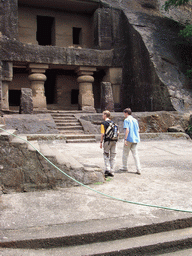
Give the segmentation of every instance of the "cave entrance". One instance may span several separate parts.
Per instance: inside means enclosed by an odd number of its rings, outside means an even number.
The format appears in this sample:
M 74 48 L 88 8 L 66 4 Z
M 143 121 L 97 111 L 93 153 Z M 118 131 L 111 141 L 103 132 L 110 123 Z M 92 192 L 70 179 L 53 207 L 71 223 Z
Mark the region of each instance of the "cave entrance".
M 46 80 L 44 85 L 45 89 L 45 93 L 47 104 L 56 104 L 57 102 L 56 84 L 56 71 L 54 70 L 47 70 L 45 74 L 47 78 L 47 80 Z
M 9 90 L 9 106 L 20 106 L 20 100 L 21 94 L 21 90 Z

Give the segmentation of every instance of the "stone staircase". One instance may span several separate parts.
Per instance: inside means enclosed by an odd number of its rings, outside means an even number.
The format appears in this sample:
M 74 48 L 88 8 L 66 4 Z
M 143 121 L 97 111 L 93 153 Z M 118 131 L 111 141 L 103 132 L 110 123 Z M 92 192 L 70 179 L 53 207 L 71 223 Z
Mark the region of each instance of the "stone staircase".
M 56 128 L 58 129 L 60 133 L 65 135 L 66 137 L 66 142 L 69 143 L 81 143 L 96 142 L 95 136 L 94 135 L 84 134 L 84 131 L 82 126 L 78 119 L 75 116 L 76 113 L 80 113 L 80 111 L 72 111 L 52 110 L 53 111 L 48 111 L 50 112 L 53 119 L 56 124 Z
M 16 236 L 13 230 L 7 231 L 5 242 L 0 239 L 0 246 L 4 252 L 7 252 L 7 255 L 27 255 L 32 248 L 38 256 L 51 255 L 80 256 L 84 255 L 89 256 L 103 255 L 116 256 L 125 255 L 134 256 L 165 255 L 164 253 L 171 255 L 177 252 L 177 255 L 191 255 L 192 247 L 192 218 L 183 219 L 141 226 L 131 227 L 132 228 L 124 226 L 110 229 L 112 225 L 106 220 L 99 220 L 97 221 L 91 220 L 87 222 L 75 222 L 71 224 L 64 224 L 42 227 L 38 227 L 38 233 L 36 228 L 25 228 L 25 230 L 17 230 Z M 8 248 L 14 248 L 10 252 Z

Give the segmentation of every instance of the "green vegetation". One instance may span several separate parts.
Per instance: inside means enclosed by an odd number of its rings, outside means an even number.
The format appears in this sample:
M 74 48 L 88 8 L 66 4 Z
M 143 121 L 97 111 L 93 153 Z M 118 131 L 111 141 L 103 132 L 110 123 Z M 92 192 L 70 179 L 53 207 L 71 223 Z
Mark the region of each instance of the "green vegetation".
M 163 7 L 164 7 L 165 11 L 168 11 L 170 8 L 175 6 L 176 7 L 183 5 L 184 5 L 190 1 L 192 0 L 169 0 L 167 1 L 166 1 Z
M 187 45 L 192 47 L 192 24 L 186 23 L 184 29 L 181 30 L 179 34 L 181 36 L 186 39 L 186 43 Z M 163 7 L 165 11 L 169 11 L 172 7 L 178 7 L 184 5 L 188 3 L 192 0 L 167 0 L 164 5 Z M 190 78 L 192 78 L 192 64 L 186 63 L 188 66 L 188 68 L 186 72 L 186 76 Z M 186 59 L 188 59 L 188 56 L 186 56 Z M 188 54 L 190 53 L 185 53 Z M 190 57 L 189 58 L 190 60 Z
M 186 132 L 192 139 L 192 125 L 189 125 Z

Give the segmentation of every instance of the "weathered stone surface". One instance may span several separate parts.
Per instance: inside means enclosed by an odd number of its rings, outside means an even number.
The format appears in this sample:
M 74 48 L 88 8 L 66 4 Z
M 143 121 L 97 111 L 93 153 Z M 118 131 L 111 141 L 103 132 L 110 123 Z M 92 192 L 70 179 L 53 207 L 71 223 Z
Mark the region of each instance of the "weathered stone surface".
M 17 0 L 8 0 L 6 1 L 1 1 L 0 4 L 0 30 L 2 34 L 11 39 L 17 39 L 18 37 L 17 30 L 18 32 L 18 25 L 17 18 L 18 20 L 17 14 L 18 16 L 18 10 L 17 6 L 18 2 Z
M 75 186 L 78 184 L 70 179 L 65 175 L 59 171 L 49 163 L 38 153 L 34 151 L 33 152 L 28 150 L 25 145 L 15 144 L 14 145 L 10 142 L 6 141 L 1 141 L 0 146 L 0 193 L 21 192 L 26 192 L 38 190 L 49 189 L 54 189 L 58 187 L 68 187 Z M 96 182 L 104 182 L 104 177 L 100 168 L 94 168 L 90 171 L 85 168 L 75 168 L 68 167 L 64 164 L 58 164 L 54 155 L 47 158 L 59 168 L 67 174 L 82 183 L 90 184 Z
M 148 0 L 134 1 L 120 1 L 106 0 L 101 2 L 108 4 L 113 7 L 122 9 L 125 15 L 124 26 L 125 30 L 124 37 L 124 47 L 118 49 L 118 52 L 124 52 L 124 58 L 121 53 L 120 55 L 124 60 L 122 95 L 123 99 L 122 106 L 125 107 L 127 101 L 131 107 L 137 111 L 141 111 L 174 110 L 188 110 L 192 109 L 192 92 L 188 90 L 191 86 L 191 82 L 185 77 L 184 72 L 186 72 L 186 61 L 183 54 L 185 47 L 185 43 L 178 36 L 180 28 L 177 23 L 173 21 L 172 15 L 167 14 L 172 19 L 167 19 L 162 11 L 162 5 L 166 1 L 152 1 Z M 187 17 L 184 12 L 188 12 L 191 17 L 191 9 L 187 7 L 179 10 L 180 14 L 179 17 L 183 16 L 186 22 Z M 175 18 L 177 15 L 177 11 L 175 11 Z M 191 53 L 191 50 L 186 51 Z
M 20 113 L 23 114 L 32 114 L 33 112 L 33 104 L 32 93 L 32 89 L 28 88 L 22 88 L 21 91 L 20 108 Z
M 61 64 L 65 65 L 92 66 L 112 66 L 113 62 L 113 50 L 107 50 L 85 49 L 62 48 L 60 47 L 47 46 L 41 47 L 43 46 L 24 44 L 15 40 L 13 41 L 3 37 L 1 40 L 2 50 L 2 59 L 5 61 L 13 60 L 16 61 L 25 61 L 34 63 Z
M 101 111 L 106 110 L 110 110 L 108 111 L 113 112 L 114 110 L 114 105 L 113 96 L 112 87 L 110 82 L 102 82 L 101 85 Z
M 19 132 L 17 133 L 28 134 L 35 134 L 33 133 L 40 134 L 46 134 L 48 133 L 57 134 L 59 133 L 57 129 L 56 130 L 56 125 L 52 118 L 53 117 L 49 114 L 36 114 L 32 115 L 24 114 L 22 115 L 17 114 L 13 115 L 4 115 L 3 120 L 4 118 L 5 123 L 7 128 L 13 128 L 17 130 Z
M 186 130 L 189 124 L 189 113 L 188 115 L 184 114 L 180 114 L 176 112 L 173 112 L 162 111 L 158 112 L 141 112 L 133 113 L 133 116 L 138 120 L 140 128 L 140 132 L 143 133 L 152 133 L 167 132 L 168 128 L 174 126 L 181 126 L 184 131 Z M 86 120 L 86 121 L 90 123 L 89 126 L 91 131 L 99 134 L 100 132 L 100 127 L 102 120 L 102 114 L 93 114 L 91 115 L 82 115 L 80 119 Z M 116 123 L 117 123 L 119 127 L 120 133 L 124 133 L 123 127 L 124 117 L 123 113 L 112 113 L 112 120 Z M 82 125 L 84 124 L 82 121 Z M 88 126 L 87 123 L 86 126 Z
M 185 130 L 179 125 L 175 126 L 173 126 L 168 128 L 168 132 L 185 132 Z
M 99 182 L 103 182 L 103 173 L 101 172 L 95 172 L 91 171 L 93 172 L 86 172 L 84 178 L 84 184 L 87 184 Z

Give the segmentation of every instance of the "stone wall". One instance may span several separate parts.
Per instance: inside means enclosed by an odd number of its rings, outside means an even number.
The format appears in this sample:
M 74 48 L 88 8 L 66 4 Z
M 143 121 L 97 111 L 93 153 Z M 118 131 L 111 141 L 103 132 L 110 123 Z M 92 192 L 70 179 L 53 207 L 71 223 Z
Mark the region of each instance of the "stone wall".
M 77 76 L 63 75 L 58 75 L 56 80 L 57 100 L 57 104 L 63 108 L 69 109 L 73 108 L 78 109 L 78 104 L 71 104 L 71 92 L 73 89 L 78 90 L 79 88 L 79 86 L 77 82 Z
M 91 15 L 79 14 L 68 13 L 64 11 L 58 11 L 43 9 L 39 9 L 31 7 L 20 7 L 19 5 L 18 12 L 18 28 L 19 40 L 24 43 L 38 44 L 36 39 L 37 23 L 37 15 L 42 16 L 47 16 L 55 18 L 53 36 L 54 41 L 53 45 L 60 47 L 66 47 L 73 46 L 73 27 L 77 27 L 82 29 L 82 40 L 79 46 L 85 48 L 92 48 L 93 44 L 93 36 L 92 19 Z
M 169 127 L 177 126 L 181 127 L 183 131 L 187 130 L 187 129 L 189 125 L 190 114 L 180 114 L 174 111 L 160 111 L 158 112 L 141 112 L 133 113 L 133 117 L 134 117 L 138 120 L 141 134 L 142 133 L 158 133 L 167 132 Z M 93 114 L 91 115 L 78 115 L 77 117 L 83 125 L 85 132 L 89 133 L 100 134 L 100 126 L 103 121 L 102 120 L 102 114 Z M 112 116 L 112 120 L 117 123 L 119 127 L 120 133 L 124 133 L 123 127 L 124 117 L 123 113 L 114 113 L 113 111 Z

